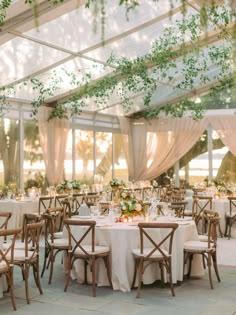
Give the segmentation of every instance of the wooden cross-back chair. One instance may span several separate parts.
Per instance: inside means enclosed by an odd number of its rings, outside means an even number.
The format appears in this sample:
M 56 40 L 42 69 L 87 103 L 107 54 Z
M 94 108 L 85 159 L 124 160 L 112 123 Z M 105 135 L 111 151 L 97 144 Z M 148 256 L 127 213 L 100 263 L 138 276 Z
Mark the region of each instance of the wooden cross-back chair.
M 229 211 L 230 212 L 226 213 L 225 220 L 226 218 L 226 224 L 225 231 L 224 235 L 229 237 L 227 238 L 230 239 L 231 237 L 231 229 L 234 222 L 236 222 L 236 197 L 234 197 L 230 196 L 229 198 L 228 196 L 229 206 Z
M 173 297 L 175 295 L 174 291 L 174 287 L 172 281 L 172 268 L 171 264 L 172 258 L 172 251 L 173 239 L 175 231 L 178 227 L 178 224 L 174 223 L 140 223 L 138 224 L 140 235 L 140 248 L 132 250 L 133 255 L 135 262 L 135 267 L 132 288 L 135 284 L 136 277 L 138 273 L 138 285 L 136 297 L 139 298 L 140 296 L 141 287 L 143 274 L 149 264 L 156 263 L 159 265 L 161 272 L 161 279 L 164 283 L 164 266 L 169 276 L 169 280 L 171 291 Z M 166 232 L 162 238 L 157 240 L 152 235 L 154 229 L 164 231 L 165 229 Z M 149 246 L 145 245 L 149 241 Z
M 207 240 L 206 242 L 200 241 L 188 241 L 184 243 L 184 269 L 189 260 L 187 276 L 189 278 L 191 274 L 192 261 L 195 254 L 200 254 L 203 258 L 203 264 L 206 259 L 207 262 L 210 285 L 211 289 L 214 289 L 213 284 L 211 271 L 212 261 L 215 272 L 219 283 L 220 282 L 220 278 L 217 265 L 217 228 L 219 224 L 220 217 L 212 216 L 208 216 L 208 229 Z
M 100 195 L 98 194 L 87 194 L 89 195 L 84 195 L 83 198 L 83 202 L 87 204 L 88 207 L 93 206 L 97 204 L 98 204 L 98 203 L 100 199 Z
M 24 249 L 19 250 L 15 248 L 14 255 L 14 265 L 19 266 L 21 269 L 25 283 L 25 291 L 27 303 L 30 304 L 29 285 L 29 271 L 32 266 L 35 283 L 41 295 L 43 293 L 40 281 L 39 268 L 39 244 L 40 238 L 44 224 L 42 220 L 40 222 L 28 224 L 26 226 L 24 246 Z
M 53 206 L 54 196 L 42 196 L 39 198 L 38 213 L 40 216 L 41 212 L 44 212 L 49 208 Z
M 41 220 L 41 216 L 39 214 L 33 213 L 25 213 L 23 216 L 22 233 L 21 239 L 23 243 L 24 242 L 26 233 L 26 230 L 27 224 L 36 223 L 40 221 Z
M 12 216 L 12 212 L 0 212 L 0 230 L 6 229 L 5 230 L 8 228 L 8 224 L 10 219 Z M 7 237 L 6 235 L 4 241 L 6 241 Z
M 169 204 L 170 209 L 172 209 L 175 213 L 176 217 L 180 218 L 181 217 L 185 218 L 184 217 L 185 215 L 185 211 L 186 205 L 189 203 L 186 201 L 177 201 L 175 202 L 171 202 L 170 206 Z
M 63 207 L 63 202 L 67 197 L 68 199 L 68 194 L 59 194 L 61 195 L 56 195 L 55 198 L 54 207 Z
M 87 267 L 88 265 L 92 274 L 92 280 L 93 296 L 96 297 L 96 260 L 101 258 L 104 262 L 107 272 L 108 280 L 111 287 L 112 287 L 110 267 L 110 252 L 109 247 L 96 245 L 95 240 L 95 229 L 96 221 L 90 220 L 89 221 L 81 220 L 65 219 L 65 226 L 68 232 L 69 241 L 69 245 L 70 249 L 68 254 L 67 277 L 65 286 L 64 291 L 66 292 L 69 284 L 70 278 L 70 271 L 72 270 L 74 262 L 79 259 L 84 260 L 84 280 L 87 284 Z M 77 239 L 75 231 L 78 227 L 83 228 L 83 230 L 80 237 Z M 84 244 L 85 237 L 89 241 L 89 245 Z
M 44 260 L 41 275 L 43 277 L 46 267 L 48 268 L 50 266 L 49 280 L 48 283 L 51 284 L 53 273 L 53 268 L 56 256 L 59 252 L 63 251 L 67 254 L 69 247 L 68 242 L 68 238 L 63 237 L 63 232 L 62 230 L 64 225 L 65 213 L 65 209 L 60 207 L 55 207 L 53 208 L 49 208 L 43 215 L 42 213 L 42 217 L 45 222 L 45 231 L 44 235 L 45 239 Z
M 212 210 L 212 201 L 213 197 L 211 196 L 203 196 L 195 195 L 191 198 L 193 198 L 192 209 L 192 217 L 196 224 L 198 227 L 198 225 L 202 218 L 202 214 L 204 210 Z M 203 225 L 201 229 L 202 231 L 203 229 Z
M 2 238 L 3 243 L 7 237 L 11 237 L 11 241 L 7 249 L 4 249 L 1 245 L 0 248 L 0 276 L 5 275 L 7 280 L 8 286 L 10 292 L 12 305 L 14 310 L 16 310 L 16 306 L 14 293 L 13 274 L 14 251 L 15 242 L 19 233 L 21 232 L 21 231 L 20 227 L 19 229 L 4 229 L 0 230 L 0 243 Z

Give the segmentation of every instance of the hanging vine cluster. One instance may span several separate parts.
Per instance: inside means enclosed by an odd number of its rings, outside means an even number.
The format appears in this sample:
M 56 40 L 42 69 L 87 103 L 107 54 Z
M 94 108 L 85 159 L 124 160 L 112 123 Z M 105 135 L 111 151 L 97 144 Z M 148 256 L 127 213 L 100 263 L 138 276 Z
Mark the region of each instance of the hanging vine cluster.
M 126 113 L 132 111 L 135 95 L 141 97 L 145 109 L 135 117 L 157 118 L 161 112 L 180 118 L 189 109 L 192 113 L 193 118 L 197 119 L 201 118 L 207 106 L 207 102 L 197 103 L 191 99 L 194 94 L 196 84 L 201 87 L 213 80 L 220 82 L 210 92 L 210 97 L 217 89 L 217 92 L 226 86 L 226 82 L 231 82 L 231 89 L 234 85 L 234 74 L 231 69 L 235 59 L 235 10 L 228 10 L 223 6 L 215 6 L 215 1 L 211 1 L 212 5 L 208 7 L 203 6 L 199 14 L 184 14 L 184 18 L 176 23 L 174 27 L 165 27 L 162 36 L 155 41 L 149 53 L 145 55 L 132 60 L 123 57 L 119 58 L 112 53 L 106 63 L 103 70 L 111 66 L 116 69 L 111 73 L 97 80 L 93 79 L 92 69 L 84 74 L 80 73 L 70 73 L 64 69 L 63 79 L 55 69 L 51 76 L 43 81 L 37 78 L 31 78 L 18 85 L 18 89 L 29 84 L 39 95 L 32 101 L 32 115 L 36 116 L 39 106 L 44 104 L 46 99 L 53 96 L 62 88 L 65 78 L 70 84 L 72 95 L 58 103 L 53 104 L 54 108 L 50 118 L 56 117 L 63 118 L 68 117 L 68 109 L 72 114 L 79 114 L 81 110 L 87 106 L 88 102 L 92 100 L 96 105 L 98 109 L 105 108 L 112 96 L 118 98 Z M 161 83 L 170 85 L 178 92 L 187 92 L 187 96 L 180 97 L 179 101 L 158 107 L 153 106 L 152 102 L 153 96 Z M 207 25 L 212 29 L 220 29 L 218 37 L 225 40 L 224 45 L 206 45 L 207 38 L 204 34 L 204 27 Z M 9 95 L 12 95 L 13 86 L 0 88 L 0 110 L 3 111 Z M 140 3 L 134 0 L 120 0 L 119 5 L 125 5 L 128 11 Z M 89 0 L 86 6 L 96 5 L 97 0 Z M 211 70 L 214 65 L 219 71 L 212 75 Z M 105 8 L 105 2 L 101 0 L 100 4 Z M 184 10 L 187 1 L 182 0 Z M 32 5 L 35 0 L 26 0 Z M 50 1 L 57 3 L 63 1 Z M 173 7 L 173 1 L 169 0 Z

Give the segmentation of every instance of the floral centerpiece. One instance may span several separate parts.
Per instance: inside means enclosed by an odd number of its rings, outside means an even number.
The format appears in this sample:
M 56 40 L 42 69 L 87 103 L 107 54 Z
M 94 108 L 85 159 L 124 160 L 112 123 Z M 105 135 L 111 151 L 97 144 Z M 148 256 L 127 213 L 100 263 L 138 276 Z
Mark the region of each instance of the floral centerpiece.
M 111 189 L 116 190 L 121 187 L 121 188 L 125 186 L 125 184 L 123 180 L 114 178 L 109 182 L 109 185 L 113 188 Z
M 121 217 L 125 217 L 144 216 L 146 215 L 147 207 L 142 201 L 136 199 L 134 194 L 130 191 L 128 190 L 124 190 L 120 192 L 120 199 L 121 213 Z
M 64 192 L 68 192 L 72 190 L 79 191 L 81 187 L 81 185 L 79 181 L 77 180 L 73 180 L 69 181 L 65 179 L 57 186 L 57 192 L 61 193 Z

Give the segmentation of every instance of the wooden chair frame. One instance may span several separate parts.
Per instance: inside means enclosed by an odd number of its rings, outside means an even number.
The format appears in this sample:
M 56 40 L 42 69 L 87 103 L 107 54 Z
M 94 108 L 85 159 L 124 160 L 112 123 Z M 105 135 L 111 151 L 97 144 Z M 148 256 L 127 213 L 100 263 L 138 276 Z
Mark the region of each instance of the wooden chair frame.
M 95 231 L 96 221 L 90 220 L 89 221 L 81 220 L 65 219 L 65 226 L 68 232 L 70 249 L 68 255 L 69 256 L 67 270 L 67 277 L 65 286 L 64 291 L 66 292 L 69 284 L 70 278 L 70 272 L 72 268 L 75 261 L 81 258 L 84 262 L 84 280 L 87 284 L 87 266 L 89 266 L 92 273 L 92 280 L 93 296 L 96 297 L 96 260 L 101 258 L 104 262 L 107 272 L 108 280 L 111 287 L 112 287 L 111 275 L 110 268 L 110 253 L 109 248 L 102 246 L 95 246 Z M 82 235 L 78 240 L 72 231 L 71 226 L 84 227 L 86 231 L 83 231 Z M 89 246 L 90 250 L 85 246 L 83 242 L 86 237 L 89 237 L 90 241 L 90 245 Z
M 25 283 L 25 290 L 27 303 L 30 304 L 29 285 L 28 286 L 29 276 L 29 271 L 31 266 L 33 268 L 33 272 L 35 283 L 39 290 L 40 294 L 44 294 L 43 293 L 40 281 L 39 270 L 39 243 L 42 230 L 44 225 L 43 221 L 35 223 L 27 224 L 26 227 L 25 250 L 17 250 L 13 253 L 15 254 L 14 259 L 14 264 L 20 267 L 22 272 Z M 29 246 L 29 240 L 32 245 Z M 19 258 L 19 253 L 21 254 Z
M 0 226 L 0 230 L 6 229 L 5 230 L 8 228 L 8 224 L 10 219 L 12 216 L 12 212 L 0 212 L 0 218 L 3 218 L 4 219 L 1 225 Z M 4 241 L 6 241 L 7 237 L 6 235 L 4 238 Z
M 6 250 L 2 250 L 0 246 L 0 263 L 2 266 L 0 269 L 0 275 L 5 275 L 7 280 L 8 286 L 10 292 L 12 305 L 14 310 L 16 310 L 16 306 L 14 294 L 13 270 L 14 268 L 14 248 L 17 237 L 20 232 L 21 234 L 21 230 L 20 228 L 18 229 L 10 229 L 0 230 L 0 237 L 3 237 L 4 241 L 8 236 L 12 237 L 12 238 L 11 242 Z
M 229 203 L 229 215 L 226 215 L 226 224 L 224 236 L 228 236 L 228 239 L 232 238 L 231 237 L 231 229 L 233 224 L 236 220 L 236 212 L 232 211 L 235 209 L 236 209 L 236 197 L 230 197 L 232 196 L 228 197 Z
M 67 240 L 62 237 L 58 238 L 54 235 L 58 232 L 61 232 L 63 228 L 65 215 L 64 208 L 58 207 L 53 208 L 49 208 L 42 216 L 45 221 L 45 247 L 43 267 L 41 273 L 41 277 L 43 277 L 46 268 L 50 267 L 50 271 L 48 284 L 51 284 L 53 273 L 53 267 L 57 254 L 62 251 L 68 253 L 69 246 Z
M 38 213 L 40 216 L 41 212 L 41 207 L 43 208 L 43 212 L 44 212 L 53 205 L 53 203 L 54 197 L 52 196 L 42 196 L 39 198 Z
M 138 224 L 140 235 L 140 249 L 137 254 L 136 251 L 133 251 L 133 255 L 135 260 L 135 267 L 133 280 L 132 287 L 134 287 L 135 281 L 138 272 L 138 286 L 137 290 L 136 297 L 139 298 L 141 289 L 142 281 L 143 274 L 145 270 L 150 264 L 155 263 L 159 264 L 161 272 L 161 279 L 164 283 L 164 267 L 169 275 L 169 279 L 172 296 L 175 296 L 174 287 L 172 281 L 172 251 L 173 239 L 175 231 L 178 227 L 178 224 L 174 223 L 140 223 Z M 152 238 L 149 231 L 147 231 L 151 229 L 165 229 L 169 230 L 166 236 L 165 236 L 160 240 L 157 241 Z M 148 254 L 144 253 L 144 240 L 148 240 L 152 246 Z M 163 245 L 167 246 L 169 250 L 163 250 Z M 159 255 L 155 255 L 156 252 Z M 145 266 L 145 261 L 147 263 Z
M 202 217 L 202 214 L 204 210 L 212 210 L 212 201 L 213 197 L 209 196 L 201 196 L 195 195 L 193 196 L 192 211 L 192 217 L 196 224 L 197 225 L 198 225 Z M 200 201 L 205 201 L 205 203 L 204 204 L 200 204 Z M 202 233 L 205 232 L 202 224 Z
M 220 217 L 213 216 L 209 215 L 208 219 L 209 224 L 208 231 L 207 247 L 204 249 L 197 248 L 193 249 L 188 249 L 184 248 L 184 268 L 187 263 L 188 259 L 189 261 L 189 266 L 187 276 L 189 278 L 191 274 L 191 270 L 193 257 L 195 254 L 199 254 L 203 256 L 203 261 L 204 263 L 204 258 L 207 262 L 209 278 L 211 289 L 214 289 L 213 285 L 211 267 L 211 262 L 213 262 L 213 266 L 219 283 L 221 281 L 220 278 L 217 265 L 217 255 L 216 251 L 217 245 L 217 227 L 219 224 Z

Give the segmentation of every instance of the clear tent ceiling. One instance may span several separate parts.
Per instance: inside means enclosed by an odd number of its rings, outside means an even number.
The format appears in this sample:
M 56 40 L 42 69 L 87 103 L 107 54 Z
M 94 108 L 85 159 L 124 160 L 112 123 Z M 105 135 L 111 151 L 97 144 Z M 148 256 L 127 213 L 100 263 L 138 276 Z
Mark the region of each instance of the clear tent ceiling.
M 182 8 L 181 1 L 172 1 L 174 8 L 170 8 L 170 1 L 164 1 L 142 0 L 136 9 L 130 11 L 127 19 L 125 7 L 117 5 L 117 0 L 106 1 L 106 11 L 104 43 L 101 34 L 101 22 L 97 22 L 97 33 L 93 29 L 94 17 L 92 10 L 85 8 L 84 4 L 86 1 L 74 1 L 66 0 L 63 4 L 56 6 L 49 5 L 48 1 L 39 1 L 39 27 L 35 26 L 35 20 L 29 8 L 24 4 L 24 0 L 16 0 L 7 11 L 7 19 L 0 32 L 0 86 L 13 85 L 16 92 L 8 97 L 23 104 L 32 101 L 38 94 L 29 83 L 22 87 L 22 82 L 29 78 L 37 78 L 46 83 L 49 77 L 56 72 L 62 78 L 66 72 L 75 74 L 78 81 L 88 72 L 92 72 L 92 81 L 110 74 L 115 70 L 112 64 L 104 68 L 111 53 L 120 58 L 125 57 L 133 59 L 139 56 L 143 56 L 149 52 L 154 41 L 162 35 L 164 28 L 175 24 L 177 20 L 182 20 Z M 185 89 L 174 89 L 167 81 L 157 82 L 157 88 L 151 100 L 152 106 L 159 106 L 174 100 L 183 95 L 193 96 L 191 90 Z M 115 92 L 105 106 L 97 107 L 93 100 L 86 100 L 86 110 L 113 115 L 125 115 L 124 111 Z M 60 87 L 55 91 L 55 95 L 47 98 L 46 103 L 62 100 L 71 90 L 70 80 L 65 78 Z M 186 2 L 187 14 L 199 13 L 201 1 L 197 0 L 190 1 Z M 135 105 L 131 112 L 138 111 L 143 108 L 142 93 L 138 94 L 130 93 L 130 97 L 134 99 Z M 219 70 L 213 63 L 208 77 L 214 78 Z M 202 88 L 196 79 L 195 86 L 195 91 Z M 180 72 L 175 71 L 176 81 L 180 80 Z M 180 59 L 177 63 L 177 70 L 183 66 Z M 218 41 L 217 45 L 225 45 L 224 41 Z M 201 49 L 208 49 L 206 45 Z

